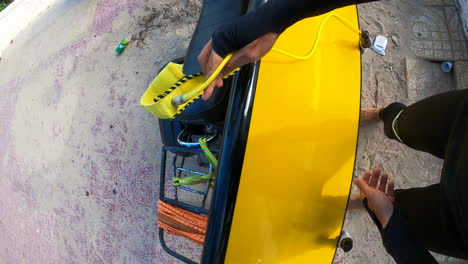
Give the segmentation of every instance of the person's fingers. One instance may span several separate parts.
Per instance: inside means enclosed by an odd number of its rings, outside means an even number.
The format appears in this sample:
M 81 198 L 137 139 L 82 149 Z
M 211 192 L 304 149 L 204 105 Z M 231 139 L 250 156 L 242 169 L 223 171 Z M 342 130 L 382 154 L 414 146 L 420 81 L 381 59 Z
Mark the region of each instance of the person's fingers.
M 213 73 L 218 67 L 221 63 L 223 59 L 223 58 L 219 56 L 216 52 L 212 51 L 211 50 L 210 56 L 206 64 L 205 79 L 209 79 Z M 208 100 L 211 96 L 214 90 L 214 86 L 221 87 L 223 86 L 222 76 L 220 75 L 206 88 L 202 97 L 203 100 Z
M 394 191 L 395 185 L 394 187 L 394 182 L 389 182 L 388 185 L 386 194 L 389 196 L 393 197 L 394 195 Z
M 224 83 L 223 82 L 222 77 L 227 75 L 237 68 L 247 64 L 258 60 L 266 54 L 273 46 L 278 37 L 278 33 L 268 33 L 263 36 L 255 40 L 244 47 L 237 51 L 223 69 L 219 77 L 212 83 L 208 86 L 203 95 L 203 99 L 207 100 L 211 95 L 215 86 L 218 87 L 222 87 Z M 213 50 L 212 41 L 211 39 L 205 46 L 200 53 L 198 59 L 206 79 L 208 79 L 218 67 L 223 60 L 224 59 Z
M 363 193 L 365 197 L 366 196 L 370 193 L 369 192 L 371 189 L 368 185 L 363 179 L 359 178 L 355 178 L 353 182 L 359 188 L 361 192 L 362 195 Z M 361 194 L 361 198 L 363 198 L 362 196 Z
M 363 181 L 368 184 L 370 180 L 371 174 L 371 172 L 370 171 L 366 171 L 362 177 Z
M 386 193 L 388 178 L 388 174 L 382 174 L 382 176 L 380 178 L 379 186 L 379 190 L 383 192 L 384 193 Z
M 206 68 L 212 49 L 212 41 L 210 40 L 203 48 L 198 56 L 198 61 L 201 67 L 203 73 L 206 73 Z
M 212 41 L 210 40 L 205 46 L 198 57 L 199 62 L 205 77 L 205 79 L 209 79 L 212 74 L 216 70 L 223 60 L 224 59 L 214 51 L 212 47 Z M 220 74 L 204 91 L 202 98 L 204 100 L 208 100 L 211 96 L 213 92 L 215 87 L 222 87 L 223 85 L 222 75 Z
M 211 96 L 214 90 L 214 85 L 210 86 L 204 90 L 204 92 L 202 96 L 202 100 L 206 100 L 205 101 L 209 99 Z
M 214 82 L 216 87 L 222 87 L 224 83 L 223 79 L 221 78 L 221 74 Z
M 206 100 L 205 101 L 209 99 L 214 91 L 215 87 L 222 87 L 223 85 L 223 80 L 221 77 L 217 77 L 207 88 L 206 87 L 202 96 L 202 100 Z
M 223 60 L 223 58 L 216 53 L 216 52 L 212 50 L 209 56 L 209 58 L 206 64 L 206 68 L 205 77 L 207 79 L 214 73 Z
M 377 188 L 378 180 L 379 182 L 379 177 L 381 173 L 381 169 L 377 168 L 375 168 L 372 173 L 371 180 L 370 178 L 369 186 L 373 188 Z

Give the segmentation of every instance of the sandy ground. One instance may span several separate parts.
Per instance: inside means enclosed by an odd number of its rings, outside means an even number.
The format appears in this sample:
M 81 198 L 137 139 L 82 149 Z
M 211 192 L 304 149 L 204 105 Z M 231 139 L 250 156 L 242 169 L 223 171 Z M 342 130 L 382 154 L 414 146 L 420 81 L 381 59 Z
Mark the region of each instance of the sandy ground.
M 173 258 L 163 252 L 158 242 L 156 230 L 156 203 L 161 143 L 156 118 L 139 107 L 139 99 L 163 63 L 184 54 L 200 10 L 200 1 L 183 1 L 103 0 L 99 1 L 59 0 L 20 33 L 3 53 L 0 63 L 0 150 L 0 264 L 33 263 L 174 263 Z M 125 37 L 133 40 L 121 56 L 116 56 L 115 47 Z M 184 246 L 185 251 L 198 252 L 200 248 L 193 246 Z
M 431 95 L 455 89 L 453 73 L 443 73 L 440 69 L 440 63 L 430 61 L 444 60 L 438 57 L 438 53 L 434 52 L 423 59 L 418 45 L 422 34 L 432 34 L 420 28 L 420 22 L 425 21 L 424 26 L 431 25 L 434 30 L 438 27 L 446 26 L 440 17 L 433 17 L 434 13 L 444 9 L 451 11 L 451 1 L 400 1 L 394 0 L 366 4 L 359 6 L 360 24 L 362 30 L 367 30 L 373 35 L 377 34 L 386 36 L 389 40 L 387 48 L 387 55 L 383 57 L 372 51 L 367 51 L 362 57 L 362 107 L 383 107 L 395 101 L 410 104 Z M 370 170 L 375 167 L 379 167 L 390 174 L 396 184 L 396 188 L 422 187 L 439 182 L 442 165 L 442 160 L 425 153 L 415 151 L 401 144 L 386 138 L 383 133 L 383 124 L 376 124 L 360 129 L 358 150 L 356 159 L 355 176 L 361 176 L 365 170 Z M 354 238 L 355 248 L 348 254 L 338 251 L 335 263 L 357 264 L 366 263 L 394 263 L 392 259 L 387 255 L 382 245 L 379 233 L 366 212 L 355 211 L 347 213 L 344 229 L 351 233 Z M 468 262 L 434 254 L 441 263 L 468 263 Z M 446 56 L 451 60 L 457 60 L 466 59 L 465 54 L 459 55 L 457 48 Z M 437 41 L 433 41 L 427 49 L 432 50 Z M 391 39 L 392 35 L 399 41 L 397 46 Z M 431 20 L 426 23 L 425 19 Z
M 0 150 L 0 263 L 143 263 L 178 263 L 161 250 L 156 233 L 156 200 L 158 181 L 160 138 L 155 118 L 138 106 L 138 100 L 162 64 L 184 54 L 199 13 L 201 0 L 164 0 L 160 1 L 138 0 L 58 0 L 14 39 L 2 55 L 0 62 Z M 374 35 L 396 36 L 399 46 L 389 40 L 386 57 L 382 57 L 369 50 L 363 57 L 362 106 L 383 106 L 396 100 L 411 103 L 432 94 L 453 89 L 453 75 L 440 73 L 438 64 L 419 59 L 425 54 L 442 59 L 448 56 L 466 58 L 454 45 L 445 48 L 446 42 L 434 40 L 429 46 L 418 37 L 434 33 L 424 27 L 424 17 L 437 17 L 440 8 L 453 12 L 446 1 L 410 1 L 391 0 L 359 6 L 362 28 Z M 381 124 L 361 129 L 356 167 L 356 176 L 373 167 L 381 167 L 392 175 L 398 188 L 427 185 L 438 180 L 442 162 L 426 154 L 413 151 L 383 137 Z M 338 253 L 335 263 L 392 263 L 381 246 L 379 235 L 367 215 L 360 212 L 350 212 L 344 228 L 355 237 L 355 249 L 349 254 Z M 124 36 L 132 42 L 121 56 L 115 56 L 114 48 Z M 200 247 L 174 242 L 186 255 L 200 254 Z M 452 259 L 441 257 L 442 263 L 454 263 Z M 443 39 L 445 35 L 441 29 L 435 36 Z M 442 48 L 430 49 L 440 44 Z

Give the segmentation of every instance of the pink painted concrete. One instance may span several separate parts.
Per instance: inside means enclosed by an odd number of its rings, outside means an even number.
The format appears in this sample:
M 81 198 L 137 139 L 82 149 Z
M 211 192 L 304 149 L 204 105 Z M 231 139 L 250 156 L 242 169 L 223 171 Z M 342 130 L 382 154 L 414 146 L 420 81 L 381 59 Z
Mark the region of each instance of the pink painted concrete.
M 197 17 L 182 17 L 180 23 L 168 24 L 161 28 L 155 27 L 147 33 L 145 41 L 139 48 L 131 43 L 121 56 L 116 56 L 114 49 L 121 39 L 143 30 L 140 23 L 149 14 L 170 6 L 177 10 L 184 10 L 194 5 L 181 1 L 106 0 L 86 1 L 59 1 L 30 24 L 4 52 L 0 61 L 0 175 L 0 264 L 30 263 L 34 264 L 91 263 L 179 263 L 162 251 L 157 238 L 157 207 L 160 140 L 156 119 L 139 106 L 139 99 L 161 65 L 184 51 Z M 200 253 L 201 247 L 169 237 L 169 241 L 186 255 L 195 256 Z M 156 20 L 164 19 L 160 15 Z

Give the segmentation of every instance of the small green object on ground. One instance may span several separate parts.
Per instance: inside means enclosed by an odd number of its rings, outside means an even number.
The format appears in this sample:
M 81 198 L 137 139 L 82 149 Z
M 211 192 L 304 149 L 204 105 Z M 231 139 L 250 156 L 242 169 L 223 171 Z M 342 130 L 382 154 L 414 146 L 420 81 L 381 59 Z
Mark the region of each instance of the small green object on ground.
M 124 50 L 126 46 L 127 46 L 129 42 L 128 40 L 124 38 L 119 44 L 116 49 L 116 52 L 119 54 L 121 54 Z
M 0 12 L 7 7 L 10 3 L 11 2 L 1 1 L 0 2 Z

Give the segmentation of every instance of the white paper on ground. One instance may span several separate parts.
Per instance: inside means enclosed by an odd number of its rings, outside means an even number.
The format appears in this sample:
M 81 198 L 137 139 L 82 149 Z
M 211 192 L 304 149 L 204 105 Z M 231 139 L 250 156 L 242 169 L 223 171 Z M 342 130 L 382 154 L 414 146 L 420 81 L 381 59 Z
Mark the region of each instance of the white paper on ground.
M 386 46 L 388 41 L 386 37 L 379 35 L 375 38 L 374 44 L 372 47 L 373 50 L 377 53 L 383 56 L 387 54 L 385 52 Z

